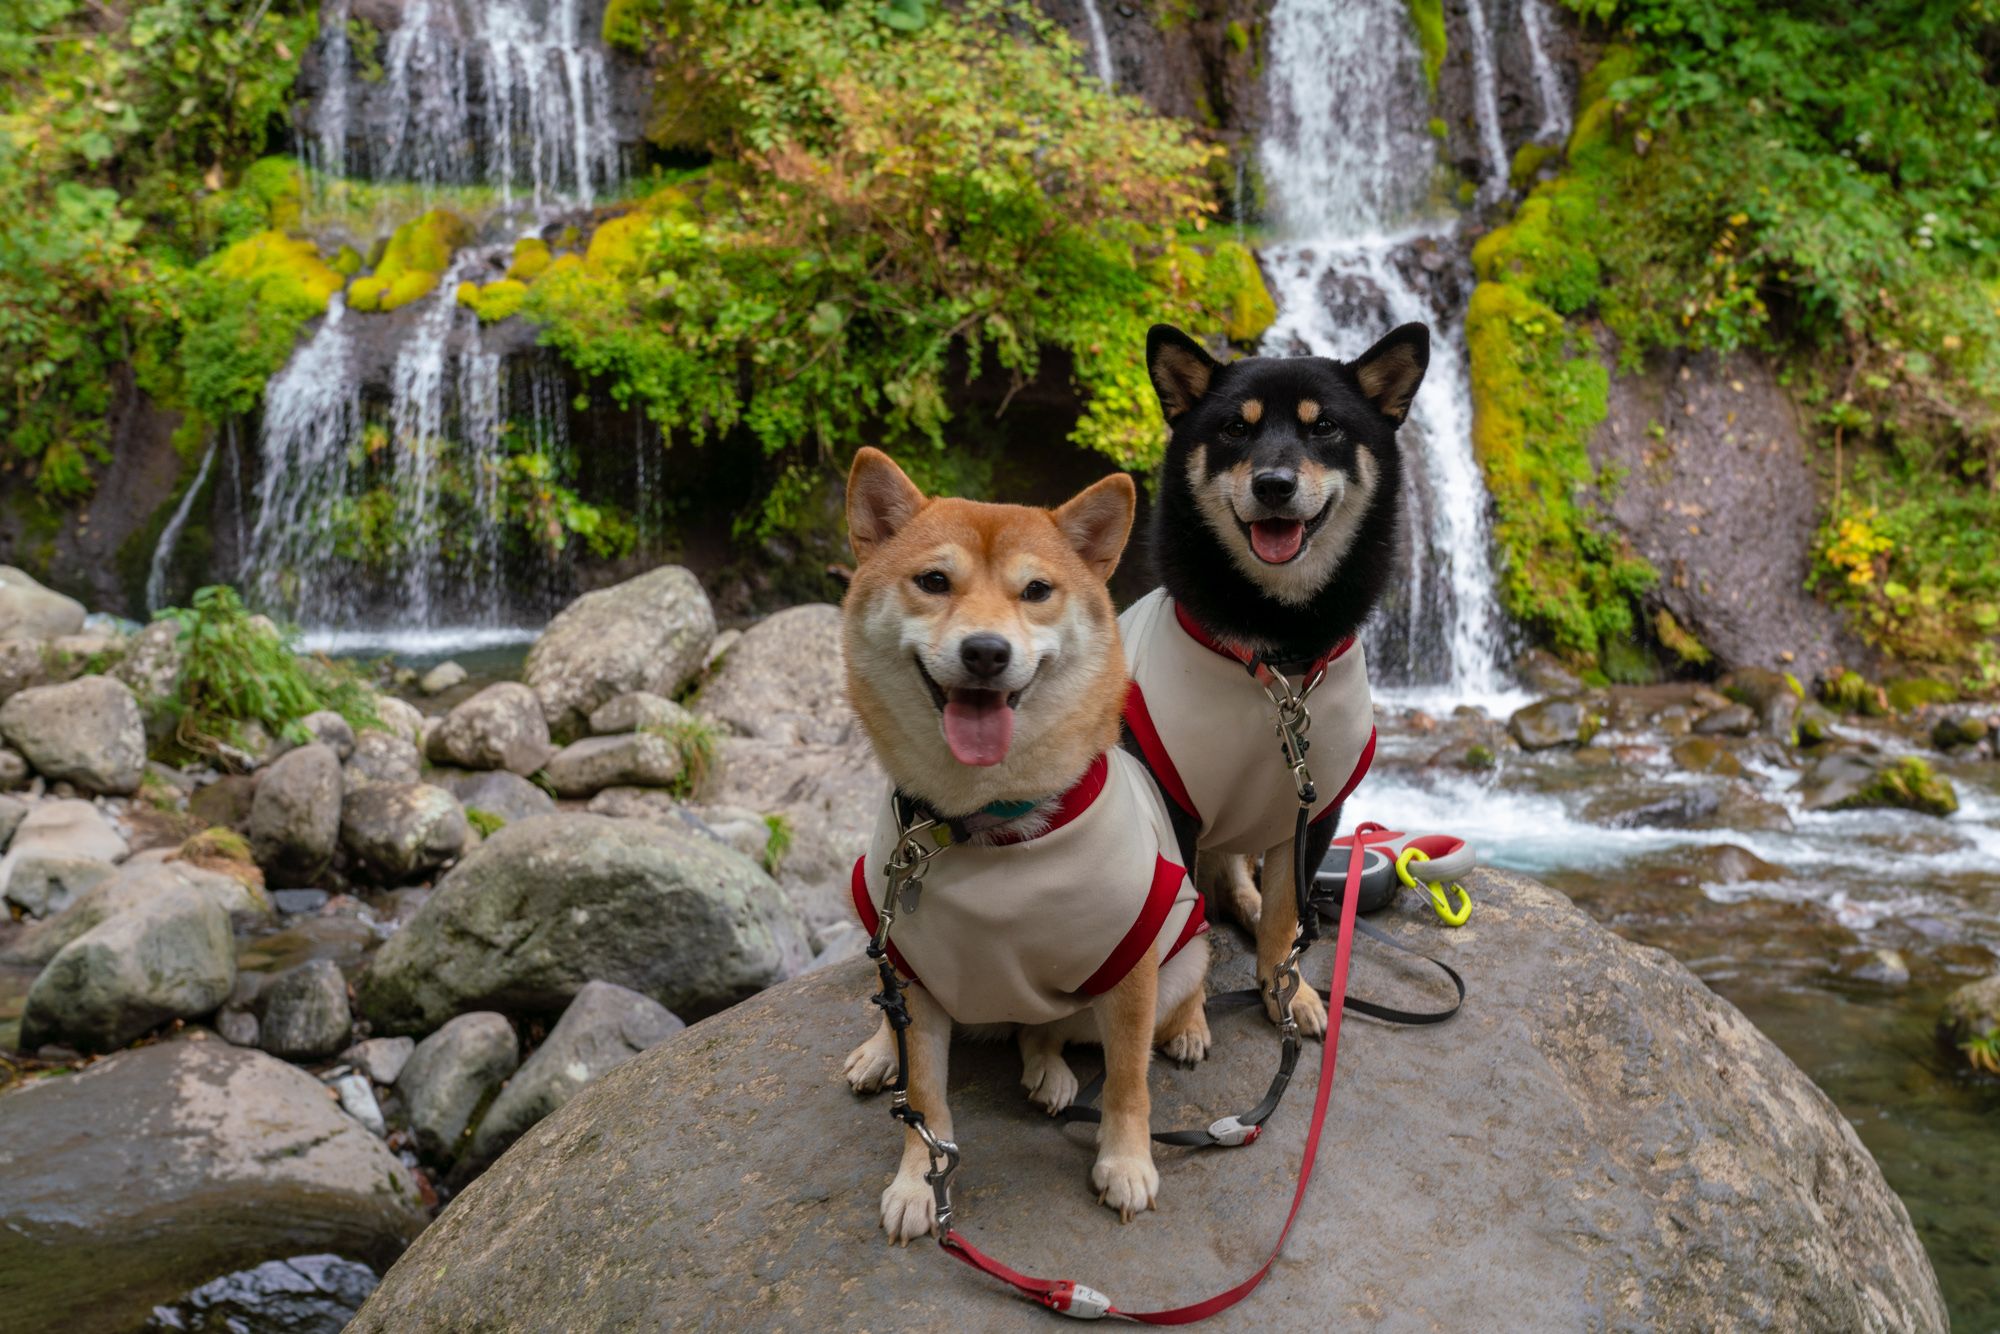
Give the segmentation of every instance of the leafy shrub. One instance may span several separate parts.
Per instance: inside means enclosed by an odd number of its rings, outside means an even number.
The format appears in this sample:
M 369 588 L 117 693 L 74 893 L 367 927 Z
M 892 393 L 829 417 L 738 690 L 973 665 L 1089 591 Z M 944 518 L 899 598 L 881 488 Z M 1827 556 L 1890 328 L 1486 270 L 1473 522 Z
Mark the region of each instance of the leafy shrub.
M 794 831 L 788 817 L 782 813 L 770 813 L 763 817 L 768 832 L 762 857 L 762 863 L 767 873 L 773 876 L 777 874 L 794 840 Z
M 701 718 L 689 718 L 671 723 L 642 726 L 639 731 L 666 738 L 675 746 L 682 767 L 668 788 L 674 795 L 683 799 L 695 797 L 702 791 L 717 762 L 719 735 L 711 724 Z

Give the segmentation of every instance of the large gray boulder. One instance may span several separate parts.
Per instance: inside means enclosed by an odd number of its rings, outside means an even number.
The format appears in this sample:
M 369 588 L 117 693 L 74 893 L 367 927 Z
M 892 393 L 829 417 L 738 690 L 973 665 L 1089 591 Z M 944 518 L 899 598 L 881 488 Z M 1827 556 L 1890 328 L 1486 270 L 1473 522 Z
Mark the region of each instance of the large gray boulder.
M 341 810 L 341 844 L 350 859 L 350 868 L 363 878 L 390 885 L 405 883 L 433 872 L 464 851 L 470 832 L 460 803 L 447 790 L 425 784 L 370 783 L 349 794 Z
M 779 611 L 745 630 L 700 691 L 696 708 L 738 735 L 791 743 L 840 744 L 852 735 L 856 721 L 846 699 L 840 609 L 829 604 L 808 604 Z
M 341 760 L 333 747 L 315 742 L 286 752 L 271 764 L 258 782 L 250 813 L 249 834 L 254 857 L 274 886 L 311 884 L 325 870 L 340 839 L 343 784 Z
M 317 1079 L 268 1055 L 209 1039 L 166 1042 L 110 1057 L 72 1075 L 40 1080 L 0 1097 L 0 1274 L 7 1275 L 5 1326 L 19 1334 L 120 1334 L 143 1327 L 151 1308 L 210 1278 L 277 1257 L 329 1251 L 383 1266 L 425 1225 L 413 1177 L 383 1144 L 340 1110 Z
M 37 640 L 77 634 L 82 630 L 87 611 L 80 602 L 44 587 L 23 571 L 11 566 L 0 565 L 0 640 Z
M 556 809 L 554 800 L 541 788 L 519 776 L 503 770 L 441 776 L 435 779 L 454 794 L 467 811 L 480 810 L 509 823 L 552 812 Z
M 1430 1029 L 1347 1022 L 1318 1175 L 1285 1254 L 1230 1327 L 1317 1332 L 1347 1316 L 1386 1329 L 1605 1329 L 1944 1330 L 1948 1323 L 1933 1272 L 1906 1213 L 1844 1117 L 1751 1023 L 1663 953 L 1619 940 L 1551 891 L 1514 876 L 1482 872 L 1470 879 L 1477 908 L 1467 929 L 1441 932 L 1409 896 L 1382 920 L 1387 931 L 1463 970 L 1470 998 L 1455 1020 Z M 1033 1318 L 1011 1291 L 926 1246 L 886 1246 L 877 1207 L 902 1145 L 881 1098 L 857 1099 L 839 1078 L 844 1054 L 871 1030 L 872 969 L 858 959 L 802 977 L 675 1036 L 605 1076 L 523 1137 L 401 1258 L 350 1330 L 363 1334 L 425 1326 L 448 1328 L 928 1327 L 1016 1330 Z M 958 1043 L 951 1105 L 963 1156 L 956 1223 L 983 1249 L 1025 1272 L 1086 1282 L 1139 1310 L 1190 1302 L 1235 1284 L 1260 1265 L 1287 1209 L 1317 1078 L 1316 1045 L 1258 1144 L 1224 1153 L 1160 1153 L 1161 1206 L 1124 1226 L 1088 1190 L 1091 1137 L 1058 1129 L 1023 1097 L 1012 1046 Z M 1153 1123 L 1195 1125 L 1248 1104 L 1271 1078 L 1277 1042 L 1256 1009 L 1219 1011 L 1209 1060 L 1189 1072 L 1155 1062 Z M 1435 1005 L 1437 985 L 1364 940 L 1356 951 L 1354 991 L 1392 1004 Z M 1217 986 L 1246 983 L 1250 963 L 1222 931 Z M 1308 958 L 1308 975 L 1324 983 L 1331 963 L 1324 945 Z
M 24 1050 L 55 1042 L 87 1051 L 110 1051 L 170 1020 L 207 1015 L 229 997 L 237 972 L 228 914 L 209 896 L 190 887 L 176 886 L 126 907 L 61 948 L 37 978 L 28 993 L 21 1021 L 21 1042 Z
M 1523 748 L 1531 751 L 1564 746 L 1576 746 L 1588 741 L 1596 729 L 1596 722 L 1584 697 L 1566 697 L 1541 701 L 1518 710 L 1509 718 L 1508 731 Z
M 107 676 L 85 676 L 71 683 L 22 689 L 0 704 L 0 734 L 34 769 L 53 781 L 68 781 L 91 793 L 126 795 L 138 790 L 146 760 L 146 736 L 142 714 L 130 688 Z
M 426 722 L 425 715 L 417 707 L 398 697 L 387 695 L 378 695 L 372 700 L 378 721 L 378 726 L 364 729 L 363 735 L 367 731 L 380 731 L 412 743 L 419 740 Z
M 343 767 L 343 789 L 350 793 L 371 783 L 413 784 L 422 779 L 422 754 L 413 742 L 387 732 L 370 729 L 357 734 L 353 751 Z
M 61 911 L 72 899 L 108 877 L 109 865 L 126 857 L 127 844 L 92 803 L 75 799 L 38 802 L 19 819 L 0 859 L 0 894 L 37 917 Z
M 590 713 L 619 694 L 642 690 L 669 698 L 698 671 L 717 630 L 713 610 L 695 575 L 680 566 L 666 566 L 612 587 L 585 594 L 560 613 L 528 652 L 522 675 L 540 699 L 552 733 L 562 739 L 583 734 Z
M 125 654 L 111 669 L 110 674 L 130 688 L 155 727 L 160 728 L 169 715 L 159 707 L 175 695 L 184 659 L 180 646 L 181 625 L 177 620 L 169 618 L 152 622 L 127 641 Z
M 91 888 L 51 918 L 29 924 L 0 954 L 0 962 L 45 965 L 67 944 L 129 907 L 152 899 L 172 888 L 190 888 L 207 896 L 230 917 L 232 924 L 251 925 L 268 919 L 273 911 L 266 895 L 236 877 L 177 860 L 132 860 L 118 867 L 114 876 Z
M 448 1161 L 455 1157 L 474 1115 L 519 1064 L 518 1043 L 512 1027 L 504 1016 L 489 1011 L 460 1015 L 418 1044 L 397 1075 L 395 1086 L 409 1127 L 421 1151 L 433 1160 Z
M 652 999 L 612 983 L 592 980 L 581 989 L 543 1042 L 507 1083 L 479 1124 L 468 1155 L 476 1163 L 488 1162 L 500 1154 L 532 1126 L 569 1101 L 588 1084 L 684 1027 L 679 1019 Z
M 42 918 L 64 911 L 73 901 L 116 875 L 116 866 L 94 858 L 27 852 L 9 857 L 11 864 L 6 880 L 5 899 L 32 918 Z
M 780 891 L 756 864 L 698 834 L 663 824 L 559 813 L 509 824 L 476 848 L 448 873 L 414 917 L 386 943 L 357 981 L 357 1007 L 381 1032 L 427 1033 L 458 1013 L 482 1008 L 551 1016 L 561 1011 L 587 982 L 599 978 L 638 990 L 678 1013 L 707 1013 L 767 987 L 810 957 L 801 932 Z
M 612 786 L 666 787 L 681 776 L 683 765 L 680 749 L 671 738 L 650 731 L 588 737 L 569 744 L 547 761 L 544 776 L 558 794 L 567 798 L 584 798 Z
M 596 735 L 609 735 L 638 731 L 641 727 L 667 729 L 685 725 L 695 717 L 690 711 L 678 703 L 647 691 L 633 691 L 615 697 L 591 713 L 588 722 L 590 731 Z
M 455 706 L 427 736 L 426 751 L 432 762 L 478 770 L 504 770 L 524 776 L 540 768 L 554 751 L 540 702 L 532 689 L 515 681 L 493 684 Z

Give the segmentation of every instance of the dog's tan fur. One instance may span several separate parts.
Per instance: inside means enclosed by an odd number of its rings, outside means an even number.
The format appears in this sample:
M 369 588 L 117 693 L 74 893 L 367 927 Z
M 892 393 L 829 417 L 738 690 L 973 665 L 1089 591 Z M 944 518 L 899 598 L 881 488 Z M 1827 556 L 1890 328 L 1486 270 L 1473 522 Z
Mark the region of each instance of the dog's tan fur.
M 896 785 L 947 813 L 964 815 L 995 801 L 1048 799 L 1070 787 L 1099 755 L 1116 744 L 1127 681 L 1107 581 L 1124 550 L 1136 503 L 1134 484 L 1122 474 L 1104 479 L 1055 510 L 925 497 L 886 455 L 864 448 L 855 459 L 848 486 L 848 529 L 858 565 L 844 605 L 844 643 L 850 700 L 884 767 Z M 1157 947 L 1094 1004 L 1066 1020 L 1019 1030 L 1024 1082 L 1032 1099 L 1054 1113 L 1074 1099 L 1078 1083 L 1061 1056 L 1065 1041 L 1103 1041 L 1107 1065 L 1104 1117 L 1092 1181 L 1101 1201 L 1126 1220 L 1155 1205 L 1160 1179 L 1151 1159 L 1147 1067 L 1155 1044 L 1180 1061 L 1200 1059 L 1210 1042 L 1203 1011 L 1207 942 L 1197 937 L 1162 967 Z M 1016 654 L 1005 688 L 1020 690 L 1014 740 L 1002 762 L 982 768 L 953 758 L 916 662 L 945 682 L 956 645 L 974 631 L 1005 635 Z M 952 1020 L 921 986 L 910 986 L 909 1099 L 941 1138 L 953 1133 L 945 1093 Z M 901 1165 L 881 1201 L 881 1222 L 892 1241 L 906 1242 L 935 1228 L 926 1146 L 908 1130 Z M 896 1072 L 894 1038 L 885 1023 L 847 1058 L 845 1074 L 858 1092 L 878 1088 Z M 922 591 L 916 578 L 933 570 L 949 576 L 949 594 Z M 1045 601 L 1024 601 L 1021 590 L 1036 579 L 1053 589 Z

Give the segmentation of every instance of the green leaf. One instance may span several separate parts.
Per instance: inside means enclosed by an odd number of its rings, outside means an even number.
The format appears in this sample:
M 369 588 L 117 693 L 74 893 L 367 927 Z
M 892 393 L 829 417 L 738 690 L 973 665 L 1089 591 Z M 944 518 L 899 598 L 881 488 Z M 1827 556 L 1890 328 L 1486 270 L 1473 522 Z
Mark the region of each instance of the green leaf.
M 875 18 L 886 26 L 902 31 L 917 31 L 925 27 L 929 20 L 925 0 L 888 0 L 875 11 Z

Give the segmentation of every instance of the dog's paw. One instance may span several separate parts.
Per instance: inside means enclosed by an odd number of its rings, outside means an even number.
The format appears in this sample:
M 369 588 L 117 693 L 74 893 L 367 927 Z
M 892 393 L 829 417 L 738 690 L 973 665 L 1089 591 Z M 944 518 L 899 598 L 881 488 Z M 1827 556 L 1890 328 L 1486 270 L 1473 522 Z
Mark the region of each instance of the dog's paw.
M 1318 992 L 1309 987 L 1301 986 L 1291 1005 L 1292 1014 L 1302 1035 L 1308 1038 L 1322 1038 L 1327 1027 L 1327 1013 L 1325 1004 Z M 1273 1024 L 1280 1022 L 1277 1003 L 1266 983 L 1264 987 L 1264 1007 Z
M 1101 1156 L 1093 1167 L 1092 1182 L 1099 1195 L 1099 1203 L 1119 1213 L 1122 1222 L 1130 1222 L 1134 1215 L 1155 1208 L 1159 1187 L 1159 1174 L 1150 1156 Z
M 850 1052 L 844 1064 L 843 1076 L 856 1093 L 870 1093 L 878 1091 L 892 1081 L 898 1071 L 893 1039 L 884 1039 L 880 1034 L 873 1036 Z
M 1027 1089 L 1030 1100 L 1053 1116 L 1065 1109 L 1073 1102 L 1079 1090 L 1079 1082 L 1074 1072 L 1060 1054 L 1031 1057 L 1024 1062 L 1022 1085 Z
M 1161 1052 L 1170 1059 L 1185 1067 L 1191 1067 L 1204 1059 L 1212 1044 L 1212 1037 L 1204 1016 L 1197 1014 L 1195 1021 L 1179 1032 L 1168 1038 L 1160 1047 Z
M 899 1174 L 881 1196 L 880 1213 L 882 1226 L 891 1243 L 901 1245 L 933 1233 L 936 1225 L 935 1200 L 931 1187 L 920 1174 Z

